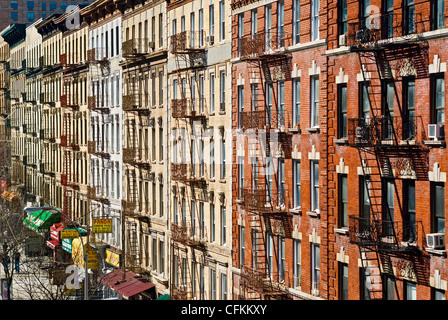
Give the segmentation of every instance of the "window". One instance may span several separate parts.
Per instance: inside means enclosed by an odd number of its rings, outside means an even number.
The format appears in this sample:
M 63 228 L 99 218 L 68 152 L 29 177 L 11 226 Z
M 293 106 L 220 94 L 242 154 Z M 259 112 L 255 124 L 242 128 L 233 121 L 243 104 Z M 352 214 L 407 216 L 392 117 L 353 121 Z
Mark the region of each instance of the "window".
M 202 239 L 204 239 L 205 233 L 205 217 L 204 204 L 205 203 L 201 202 L 199 204 L 199 219 L 200 237 Z
M 285 124 L 285 89 L 284 91 L 285 86 L 284 81 L 278 81 L 278 107 L 277 114 L 278 112 L 277 119 L 277 127 L 280 128 L 284 128 Z
M 293 268 L 294 275 L 294 279 L 293 277 L 294 283 L 294 287 L 299 287 L 301 284 L 301 241 L 294 238 L 293 243 L 293 247 L 294 269 Z
M 365 224 L 367 228 L 368 227 L 370 216 L 370 204 L 369 191 L 368 186 L 370 182 L 368 176 L 359 176 L 359 183 L 360 197 L 359 202 L 360 200 L 360 217 L 362 220 L 362 224 Z
M 416 287 L 416 283 L 405 281 L 404 291 L 405 289 L 404 295 L 405 300 L 417 300 Z
M 266 86 L 266 98 L 265 96 L 266 102 L 266 112 L 267 124 L 270 125 L 272 124 L 270 122 L 272 118 L 273 94 L 273 87 L 272 83 L 267 83 Z
M 159 47 L 163 46 L 163 15 L 161 12 L 159 15 Z
M 56 2 L 50 2 L 50 11 L 52 11 L 56 10 Z
M 173 206 L 174 224 L 177 225 L 178 223 L 178 200 L 176 196 L 174 196 L 173 202 Z
M 215 111 L 215 79 L 214 74 L 210 74 L 210 113 L 214 113 Z
M 35 16 L 34 17 L 34 12 L 29 12 L 28 11 L 27 16 L 28 21 L 33 21 Z
M 431 92 L 432 90 L 431 99 L 431 123 L 436 124 L 444 124 L 445 120 L 444 109 L 445 92 L 444 75 L 442 74 L 437 74 L 431 78 Z
M 209 20 L 210 32 L 210 36 L 214 36 L 214 5 L 210 5 L 209 8 Z
M 411 180 L 403 180 L 404 182 L 403 191 L 404 189 L 404 198 L 405 206 L 404 210 L 405 234 L 405 240 L 411 242 L 415 241 L 416 233 L 416 227 L 415 222 L 416 214 L 415 191 L 415 181 Z
M 385 90 L 383 102 L 384 100 L 383 113 L 388 121 L 386 129 L 384 133 L 384 139 L 392 139 L 394 136 L 393 120 L 394 114 L 394 94 L 395 90 L 394 85 L 394 81 L 388 81 L 383 84 L 383 88 L 384 92 Z
M 251 184 L 252 190 L 257 190 L 258 188 L 258 163 L 256 157 L 255 157 L 251 159 L 252 175 L 251 180 Z
M 204 266 L 203 263 L 202 265 L 201 263 L 199 266 L 199 284 L 200 296 L 200 300 L 204 300 L 205 296 L 204 297 L 205 293 L 204 291 L 205 285 Z
M 383 207 L 383 234 L 390 236 L 394 235 L 393 223 L 394 221 L 394 199 L 395 185 L 393 180 L 389 179 L 385 179 L 383 182 L 383 199 L 385 199 Z
M 204 28 L 203 13 L 203 9 L 200 9 L 199 12 L 199 45 L 201 48 L 204 44 Z
M 431 14 L 432 28 L 433 30 L 438 29 L 444 28 L 444 11 L 445 1 L 443 0 L 432 0 L 431 3 Z
M 225 96 L 226 92 L 225 77 L 225 72 L 221 72 L 220 75 L 220 111 L 223 112 L 225 111 Z
M 315 291 L 319 290 L 320 274 L 320 249 L 319 244 L 313 243 L 311 243 L 311 266 L 312 272 L 311 276 L 312 290 Z
M 366 82 L 360 82 L 359 84 L 359 88 L 358 92 L 359 96 L 359 114 L 360 118 L 365 119 L 367 123 L 368 122 L 370 117 L 370 111 L 369 88 L 369 84 Z
M 272 5 L 270 4 L 265 6 L 265 50 L 267 51 L 271 50 L 271 48 L 272 42 L 271 44 L 272 36 Z
M 347 175 L 345 174 L 339 174 L 339 220 L 338 220 L 340 229 L 341 228 L 347 228 L 348 226 L 348 192 Z
M 240 252 L 239 250 L 240 255 L 239 260 L 240 266 L 244 265 L 245 263 L 245 230 L 244 226 L 239 226 L 239 239 L 240 245 L 239 243 Z
M 295 160 L 294 158 L 293 163 L 293 175 L 294 191 L 293 195 L 294 199 L 294 207 L 297 208 L 301 206 L 301 167 L 300 160 Z
M 410 34 L 415 32 L 415 9 L 414 0 L 404 0 L 404 14 L 403 18 L 404 28 L 403 32 L 406 34 Z
M 191 230 L 193 237 L 196 233 L 196 206 L 195 201 L 191 201 L 190 206 L 191 204 L 190 216 L 191 226 Z
M 279 250 L 278 257 L 278 279 L 279 283 L 283 283 L 285 279 L 285 239 L 283 236 L 279 236 L 278 239 L 278 252 Z
M 11 19 L 14 20 L 18 20 L 18 12 L 14 11 L 11 11 Z
M 347 33 L 347 0 L 340 0 L 339 3 L 339 35 L 343 35 Z
M 224 1 L 220 1 L 219 4 L 220 9 L 219 12 L 219 16 L 220 34 L 220 41 L 226 40 L 225 39 L 225 5 Z
M 27 1 L 27 9 L 30 10 L 34 10 L 34 1 Z M 62 8 L 62 2 L 61 4 L 61 10 Z
M 60 4 L 61 10 L 65 11 L 67 7 L 67 2 L 61 2 Z
M 310 161 L 311 169 L 311 210 L 315 212 L 318 212 L 319 208 L 319 166 L 318 161 Z
M 300 78 L 294 78 L 292 83 L 293 85 L 293 126 L 296 127 L 301 124 L 300 123 L 300 119 L 301 103 L 301 85 Z
M 312 76 L 311 79 L 311 127 L 318 127 L 319 125 L 319 77 L 317 76 Z
M 258 85 L 256 84 L 251 84 L 251 111 L 257 111 L 258 109 Z
M 216 238 L 215 235 L 216 235 L 215 228 L 215 208 L 214 204 L 210 204 L 210 241 L 213 242 L 214 242 Z
M 347 85 L 345 84 L 339 84 L 338 87 L 338 137 L 341 138 L 346 138 L 347 136 Z
M 393 4 L 394 0 L 384 0 L 384 11 L 383 9 L 384 23 L 382 32 L 384 38 L 390 38 L 394 36 L 394 32 L 393 25 L 394 21 L 393 10 Z
M 384 286 L 384 299 L 387 300 L 394 300 L 395 298 L 395 279 L 393 276 L 389 275 L 385 275 L 383 280 Z
M 221 273 L 221 300 L 226 300 L 227 298 L 227 275 L 225 273 Z
M 241 199 L 243 198 L 244 180 L 244 157 L 238 157 L 238 179 L 239 195 L 239 199 Z
M 432 213 L 432 232 L 437 233 L 445 233 L 445 198 L 444 183 L 437 183 L 431 182 L 431 191 L 432 207 L 431 205 Z
M 271 233 L 267 233 L 267 267 L 266 265 L 267 269 L 266 272 L 267 272 L 269 277 L 272 278 L 273 273 L 274 251 L 274 243 L 273 236 Z
M 238 119 L 239 124 L 239 128 L 242 128 L 243 126 L 243 121 L 244 103 L 244 86 L 240 85 L 239 87 L 238 85 L 238 105 L 239 121 Z
M 11 1 L 11 9 L 18 9 L 18 1 Z
M 251 35 L 253 36 L 257 33 L 257 29 L 258 19 L 257 20 L 258 13 L 257 9 L 252 9 L 251 12 Z
M 216 300 L 216 272 L 214 269 L 210 269 L 210 299 L 212 300 Z
M 240 13 L 239 15 L 238 13 L 238 52 L 239 56 L 241 55 L 242 43 L 243 45 L 242 40 L 241 40 L 244 34 L 244 13 Z
M 361 29 L 365 29 L 369 27 L 368 25 L 369 21 L 370 9 L 370 0 L 361 0 L 360 3 L 360 9 L 359 13 L 360 17 Z
M 311 41 L 319 39 L 319 0 L 311 0 Z
M 226 158 L 225 151 L 225 140 L 223 135 L 221 138 L 221 156 L 220 175 L 220 179 L 225 179 L 226 177 L 226 161 L 225 156 Z
M 345 263 L 338 262 L 339 270 L 339 300 L 348 300 L 348 285 L 349 287 L 348 280 L 348 265 Z
M 215 177 L 215 143 L 213 138 L 211 138 L 210 141 L 210 179 L 214 179 Z
M 278 41 L 277 46 L 280 47 L 284 47 L 284 36 L 285 38 L 284 29 L 285 16 L 284 9 L 284 2 L 285 1 L 281 0 L 279 2 L 278 0 L 277 11 L 277 39 L 278 37 L 277 43 Z
M 437 289 L 435 288 L 431 288 L 431 300 L 446 300 L 445 293 L 445 291 L 443 290 Z
M 283 206 L 285 205 L 285 160 L 282 158 L 278 158 L 277 173 L 277 178 L 278 184 L 277 188 L 278 194 L 278 205 Z
M 293 0 L 293 38 L 294 44 L 299 44 L 300 42 L 300 0 Z
M 226 208 L 225 206 L 221 206 L 221 245 L 225 245 L 226 243 Z
M 404 139 L 411 139 L 415 138 L 416 129 L 415 126 L 415 80 L 412 78 L 403 80 L 404 102 L 404 120 L 403 118 Z

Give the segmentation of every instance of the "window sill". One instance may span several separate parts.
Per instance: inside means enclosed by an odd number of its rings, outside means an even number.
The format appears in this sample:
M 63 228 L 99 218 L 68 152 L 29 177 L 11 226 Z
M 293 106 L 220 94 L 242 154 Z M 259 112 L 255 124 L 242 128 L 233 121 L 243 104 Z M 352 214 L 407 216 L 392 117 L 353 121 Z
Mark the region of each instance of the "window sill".
M 445 148 L 446 146 L 446 145 L 445 141 L 441 140 L 435 141 L 437 140 L 428 140 L 424 141 L 424 144 L 430 147 L 440 148 Z
M 320 128 L 318 127 L 315 127 L 311 128 L 306 128 L 306 130 L 310 133 L 318 133 L 320 132 Z
M 445 257 L 447 256 L 447 251 L 445 249 L 441 250 L 442 249 L 437 249 L 427 248 L 428 247 L 424 248 L 425 250 L 426 251 L 431 254 Z
M 339 145 L 347 145 L 348 143 L 348 139 L 346 138 L 341 138 L 339 139 L 334 139 L 334 143 L 338 144 Z
M 292 133 L 296 133 L 300 134 L 301 133 L 301 129 L 299 128 L 288 128 L 288 131 Z
M 349 233 L 349 231 L 347 227 L 343 227 L 341 228 L 335 228 L 334 231 L 339 234 L 346 235 L 350 234 Z
M 302 210 L 300 206 L 298 206 L 298 207 L 290 209 L 289 208 L 289 212 L 293 213 L 294 214 L 302 214 Z
M 240 199 L 236 199 L 235 202 L 238 204 L 242 204 L 244 201 Z
M 307 214 L 308 216 L 316 218 L 320 218 L 320 212 L 318 211 L 308 211 Z
M 218 115 L 219 114 L 220 115 L 224 115 L 227 113 L 224 111 L 219 111 Z

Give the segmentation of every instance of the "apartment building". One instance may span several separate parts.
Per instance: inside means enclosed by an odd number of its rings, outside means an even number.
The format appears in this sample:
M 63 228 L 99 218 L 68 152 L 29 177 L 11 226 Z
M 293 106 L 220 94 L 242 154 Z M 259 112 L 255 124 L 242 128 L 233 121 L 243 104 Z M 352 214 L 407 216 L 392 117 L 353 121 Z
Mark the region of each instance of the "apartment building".
M 334 224 L 327 236 L 335 245 L 330 252 L 332 269 L 338 271 L 328 277 L 328 283 L 334 283 L 333 290 L 328 291 L 327 299 L 367 299 L 412 300 L 446 299 L 445 243 L 436 241 L 445 236 L 446 160 L 443 133 L 446 101 L 445 90 L 446 57 L 445 49 L 447 30 L 446 9 L 442 1 L 427 1 L 416 3 L 409 1 L 358 1 L 354 3 L 339 1 L 329 10 L 329 29 L 336 31 L 328 35 L 328 98 L 329 130 L 328 158 L 333 160 L 332 170 L 327 176 L 329 189 L 328 195 L 335 195 L 328 212 Z M 372 20 L 371 12 L 376 14 Z
M 10 77 L 11 81 L 10 92 L 10 113 L 9 122 L 11 127 L 10 136 L 11 156 L 10 165 L 12 190 L 17 194 L 26 197 L 26 161 L 25 148 L 26 126 L 24 126 L 25 121 L 25 97 L 21 95 L 25 90 L 25 72 L 26 68 L 25 61 L 25 25 L 21 24 L 16 24 L 8 27 L 2 34 L 3 39 L 7 42 L 10 48 Z
M 28 26 L 40 19 L 44 19 L 53 14 L 61 14 L 65 13 L 68 7 L 74 5 L 87 4 L 93 2 L 89 0 L 85 1 L 74 0 L 76 1 L 60 1 L 62 0 L 51 1 L 18 0 L 2 0 L 0 3 L 1 12 L 0 10 L 0 28 L 4 28 L 12 24 L 25 24 Z
M 232 174 L 230 162 L 232 146 L 231 115 L 231 25 L 229 1 L 182 1 L 167 4 L 167 28 L 169 36 L 168 73 L 168 86 L 170 106 L 169 114 L 170 142 L 170 164 L 169 171 L 171 182 L 171 226 L 171 273 L 170 278 L 171 296 L 175 299 L 199 299 L 203 300 L 231 299 L 231 236 Z
M 88 189 L 90 203 L 89 210 L 91 219 L 111 219 L 111 233 L 95 235 L 96 241 L 105 245 L 104 257 L 122 254 L 122 182 L 123 178 L 122 163 L 122 132 L 123 128 L 121 91 L 122 83 L 122 73 L 120 63 L 121 58 L 122 20 L 120 11 L 113 4 L 111 12 L 102 10 L 111 5 L 112 1 L 98 1 L 82 9 L 80 13 L 82 18 L 88 25 L 87 43 L 88 51 L 87 59 L 88 69 L 87 103 L 89 112 L 88 123 L 89 132 L 88 151 L 90 155 L 90 168 L 89 172 L 90 182 Z M 96 15 L 98 9 L 102 14 Z
M 168 133 L 167 91 L 166 87 L 167 71 L 167 55 L 168 41 L 166 35 L 166 1 L 144 1 L 138 5 L 122 7 L 123 16 L 122 20 L 123 36 L 122 50 L 123 60 L 121 64 L 123 71 L 123 100 L 124 122 L 123 134 L 124 140 L 123 156 L 125 179 L 123 205 L 126 220 L 125 233 L 127 245 L 137 269 L 156 285 L 158 295 L 169 294 L 169 226 L 169 181 L 167 173 Z
M 9 44 L 0 36 L 0 90 L 0 112 L 2 116 L 0 119 L 0 138 L 2 147 L 2 151 L 0 157 L 0 163 L 2 164 L 1 179 L 5 181 L 5 185 L 2 190 L 10 183 L 10 130 L 8 116 L 10 112 L 9 85 L 10 85 L 10 53 Z M 5 29 L 1 31 L 1 34 L 6 30 Z

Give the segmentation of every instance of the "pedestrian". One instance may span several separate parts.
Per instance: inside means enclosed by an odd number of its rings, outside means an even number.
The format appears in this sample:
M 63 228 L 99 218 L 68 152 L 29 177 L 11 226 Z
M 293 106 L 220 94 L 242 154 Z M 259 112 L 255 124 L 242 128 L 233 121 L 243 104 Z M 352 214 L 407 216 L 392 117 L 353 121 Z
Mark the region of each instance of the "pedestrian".
M 20 273 L 19 272 L 20 256 L 20 253 L 17 251 L 16 251 L 14 256 L 15 262 L 15 268 L 16 272 Z
M 7 274 L 8 274 L 9 265 L 10 263 L 10 259 L 9 255 L 6 254 L 3 259 L 2 262 L 2 263 L 4 267 L 5 276 Z

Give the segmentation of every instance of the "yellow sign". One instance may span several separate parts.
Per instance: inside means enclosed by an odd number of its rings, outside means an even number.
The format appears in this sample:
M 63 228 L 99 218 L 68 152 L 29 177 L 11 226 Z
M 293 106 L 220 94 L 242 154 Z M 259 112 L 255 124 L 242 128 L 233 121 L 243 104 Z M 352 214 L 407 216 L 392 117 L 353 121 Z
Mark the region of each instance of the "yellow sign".
M 61 231 L 61 238 L 64 239 L 74 239 L 79 237 L 78 231 L 75 229 L 66 229 Z
M 112 228 L 111 223 L 112 225 L 112 219 L 93 219 L 93 233 L 110 233 L 112 232 Z
M 72 258 L 75 264 L 85 269 L 85 264 L 83 247 L 79 238 L 73 240 L 72 245 Z M 86 243 L 88 237 L 83 237 L 83 241 L 87 256 L 87 267 L 90 269 L 99 269 L 99 262 L 97 253 L 90 245 Z
M 105 261 L 113 266 L 117 267 L 118 269 L 120 266 L 120 258 L 119 254 L 113 252 L 108 250 L 106 250 L 106 257 Z

